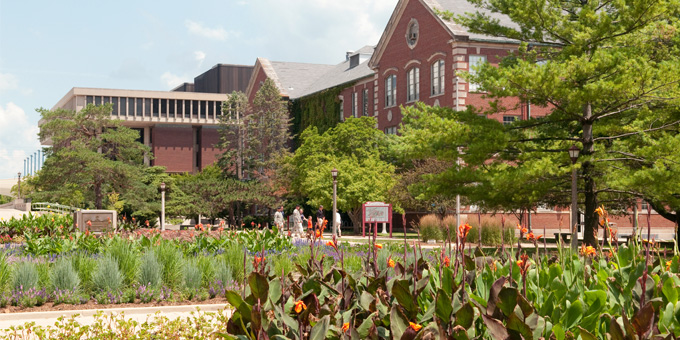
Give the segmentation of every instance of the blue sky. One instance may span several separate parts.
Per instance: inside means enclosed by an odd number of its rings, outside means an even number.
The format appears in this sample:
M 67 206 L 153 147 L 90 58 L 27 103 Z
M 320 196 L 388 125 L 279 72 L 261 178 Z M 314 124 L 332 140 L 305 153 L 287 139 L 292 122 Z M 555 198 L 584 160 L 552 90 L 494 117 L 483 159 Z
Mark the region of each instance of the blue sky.
M 168 90 L 200 74 L 218 63 L 253 65 L 257 57 L 265 57 L 271 60 L 334 64 L 343 61 L 346 51 L 377 43 L 398 0 L 259 0 L 243 1 L 233 0 L 211 1 L 20 1 L 0 0 L 0 179 L 16 177 L 16 173 L 23 170 L 23 160 L 40 148 L 37 137 L 39 116 L 35 108 L 51 108 L 73 87 L 89 87 L 158 90 Z

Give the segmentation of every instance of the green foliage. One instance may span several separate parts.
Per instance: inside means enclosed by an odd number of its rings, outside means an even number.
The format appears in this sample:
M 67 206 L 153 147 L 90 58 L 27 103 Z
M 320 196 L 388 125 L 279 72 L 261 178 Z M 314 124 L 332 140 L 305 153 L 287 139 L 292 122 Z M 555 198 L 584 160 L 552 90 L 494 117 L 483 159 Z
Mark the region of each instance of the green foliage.
M 272 274 L 279 275 L 283 275 L 285 276 L 295 271 L 295 264 L 291 258 L 286 254 L 282 254 L 276 256 L 271 259 L 272 264 L 271 269 Z
M 215 277 L 215 268 L 212 261 L 209 257 L 205 256 L 201 256 L 196 258 L 195 265 L 198 267 L 201 274 L 201 286 L 207 287 L 209 283 L 213 281 Z
M 79 288 L 80 284 L 80 279 L 77 272 L 74 268 L 70 260 L 66 258 L 61 258 L 56 261 L 51 271 L 51 279 L 52 285 L 55 289 L 63 291 L 74 291 Z
M 230 244 L 226 247 L 222 256 L 224 260 L 227 267 L 231 268 L 234 279 L 238 282 L 242 282 L 245 274 L 245 269 L 243 264 L 244 252 L 244 246 L 235 242 Z
M 29 232 L 33 235 L 39 235 L 68 236 L 74 229 L 73 219 L 71 215 L 65 214 L 56 214 L 52 213 L 46 214 L 34 214 L 30 212 L 27 214 L 23 214 L 20 218 L 12 217 L 8 220 L 0 220 L 0 235 L 8 235 L 13 236 L 22 235 Z
M 233 281 L 234 281 L 233 269 L 229 265 L 227 261 L 225 261 L 224 257 L 220 257 L 215 259 L 214 265 L 215 271 L 215 279 L 220 281 L 225 285 Z
M 317 128 L 319 133 L 323 133 L 329 129 L 335 127 L 340 121 L 341 103 L 339 99 L 339 94 L 349 85 L 344 85 L 326 89 L 322 91 L 293 101 L 291 107 L 291 114 L 293 117 L 292 128 L 292 132 L 296 140 L 296 145 L 300 145 L 297 139 L 303 131 L 312 126 Z
M 39 275 L 37 267 L 35 263 L 26 261 L 24 262 L 20 262 L 16 264 L 13 270 L 12 283 L 12 287 L 15 289 L 19 289 L 26 290 L 38 288 L 39 280 Z
M 12 273 L 11 270 L 12 269 L 7 260 L 7 256 L 4 251 L 0 251 L 0 292 L 4 291 L 10 281 Z
M 482 245 L 491 246 L 501 246 L 501 240 L 506 244 L 511 244 L 516 241 L 515 230 L 512 226 L 506 226 L 504 229 L 503 239 L 501 235 L 503 229 L 497 221 L 483 219 L 481 225 L 482 237 L 481 241 Z M 479 235 L 479 224 L 476 219 L 472 219 L 467 222 L 473 228 L 470 230 L 467 238 L 469 242 L 478 243 Z
M 142 254 L 140 262 L 138 282 L 143 285 L 147 286 L 148 289 L 159 286 L 162 282 L 162 278 L 163 268 L 159 262 L 154 251 L 148 250 Z
M 42 109 L 37 110 L 41 114 L 40 139 L 50 139 L 53 147 L 45 149 L 46 161 L 34 183 L 36 191 L 29 195 L 36 201 L 55 201 L 81 207 L 83 202 L 73 202 L 73 198 L 81 194 L 98 209 L 102 209 L 107 192 L 125 192 L 142 174 L 144 156 L 150 154 L 150 149 L 137 141 L 139 134 L 132 129 L 122 126 L 121 121 L 111 119 L 112 104 L 97 106 L 90 104 L 78 112 L 59 109 L 53 111 Z
M 123 275 L 125 285 L 130 285 L 137 279 L 139 266 L 138 256 L 139 256 L 133 244 L 121 238 L 117 234 L 108 245 L 106 252 L 108 254 L 115 259 L 118 264 L 120 271 Z
M 422 241 L 426 242 L 430 240 L 438 241 L 443 239 L 443 235 L 440 227 L 439 226 L 427 225 L 422 225 L 419 229 L 419 233 Z
M 242 232 L 238 233 L 239 243 L 244 245 L 250 252 L 262 251 L 262 249 L 279 251 L 279 252 L 292 247 L 291 238 L 284 236 L 282 232 L 281 233 L 275 225 L 271 229 L 257 230 L 245 230 Z
M 195 292 L 201 287 L 202 281 L 202 274 L 197 262 L 199 262 L 194 259 L 188 259 L 187 263 L 184 267 L 182 274 L 183 274 L 183 285 L 185 289 L 191 292 Z
M 154 247 L 153 250 L 158 260 L 162 266 L 162 271 L 163 283 L 172 289 L 180 287 L 183 277 L 183 255 L 181 251 L 170 242 L 166 241 L 161 241 L 159 245 Z
M 82 253 L 76 253 L 70 257 L 71 262 L 73 267 L 77 273 L 80 280 L 81 286 L 84 291 L 90 291 L 94 288 L 93 285 L 92 276 L 96 269 L 97 265 L 97 261 L 89 255 Z
M 293 156 L 287 159 L 284 166 L 291 190 L 295 193 L 309 198 L 308 203 L 313 206 L 332 206 L 332 182 L 330 171 L 336 167 L 339 171 L 337 189 L 340 194 L 337 199 L 337 208 L 348 213 L 356 229 L 360 227 L 361 204 L 368 201 L 387 201 L 388 192 L 395 182 L 394 176 L 395 168 L 382 158 L 387 155 L 388 141 L 384 134 L 375 128 L 375 118 L 369 117 L 351 118 L 320 135 L 316 127 L 310 127 L 301 134 L 302 143 Z M 394 210 L 399 210 L 398 205 Z
M 106 293 L 118 291 L 122 286 L 124 281 L 124 277 L 119 268 L 117 260 L 112 256 L 107 254 L 101 257 L 97 262 L 97 266 L 92 275 L 93 288 L 98 291 Z

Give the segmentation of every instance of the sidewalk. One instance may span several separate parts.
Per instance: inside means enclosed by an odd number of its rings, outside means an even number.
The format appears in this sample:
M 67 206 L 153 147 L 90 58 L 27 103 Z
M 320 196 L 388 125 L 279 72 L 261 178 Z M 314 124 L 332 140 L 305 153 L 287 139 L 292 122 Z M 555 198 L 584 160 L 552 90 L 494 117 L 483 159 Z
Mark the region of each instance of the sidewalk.
M 76 320 L 83 325 L 89 325 L 93 324 L 95 320 L 94 316 L 97 312 L 102 311 L 107 315 L 124 313 L 126 320 L 134 320 L 141 323 L 156 317 L 155 313 L 160 311 L 160 316 L 164 316 L 172 319 L 191 316 L 191 312 L 196 312 L 197 308 L 202 312 L 215 312 L 221 309 L 225 309 L 229 306 L 226 304 L 203 304 L 201 305 L 163 306 L 151 307 L 137 307 L 123 308 L 101 309 L 79 310 L 52 311 L 44 312 L 10 313 L 4 313 L 0 314 L 0 335 L 6 332 L 9 327 L 22 325 L 28 322 L 35 322 L 35 326 L 53 326 L 59 317 L 63 317 L 68 318 L 77 314 Z

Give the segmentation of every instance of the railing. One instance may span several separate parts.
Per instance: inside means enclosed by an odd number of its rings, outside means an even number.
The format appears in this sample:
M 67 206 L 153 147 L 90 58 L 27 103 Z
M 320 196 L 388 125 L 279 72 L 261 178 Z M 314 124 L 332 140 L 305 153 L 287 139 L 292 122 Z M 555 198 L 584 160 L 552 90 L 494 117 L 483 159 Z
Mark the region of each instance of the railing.
M 72 213 L 77 211 L 81 209 L 72 206 L 62 205 L 57 203 L 43 202 L 37 202 L 31 204 L 31 210 L 34 211 L 49 212 L 63 214 Z

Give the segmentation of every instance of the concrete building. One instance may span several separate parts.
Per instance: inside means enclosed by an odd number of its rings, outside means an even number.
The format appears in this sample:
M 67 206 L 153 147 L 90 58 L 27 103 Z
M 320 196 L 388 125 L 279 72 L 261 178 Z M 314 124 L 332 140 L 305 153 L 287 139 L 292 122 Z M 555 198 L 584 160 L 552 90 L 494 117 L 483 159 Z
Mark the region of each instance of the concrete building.
M 121 120 L 125 126 L 140 132 L 140 141 L 151 148 L 154 157 L 147 159 L 147 164 L 165 166 L 168 172 L 196 172 L 213 163 L 220 153 L 215 145 L 219 142 L 218 127 L 222 102 L 227 99 L 227 94 L 236 91 L 245 91 L 253 70 L 252 66 L 219 64 L 194 79 L 194 83 L 185 83 L 170 91 L 123 90 L 119 89 L 73 88 L 51 109 L 59 108 L 78 111 L 88 104 L 100 105 L 109 103 L 113 104 L 112 118 Z

